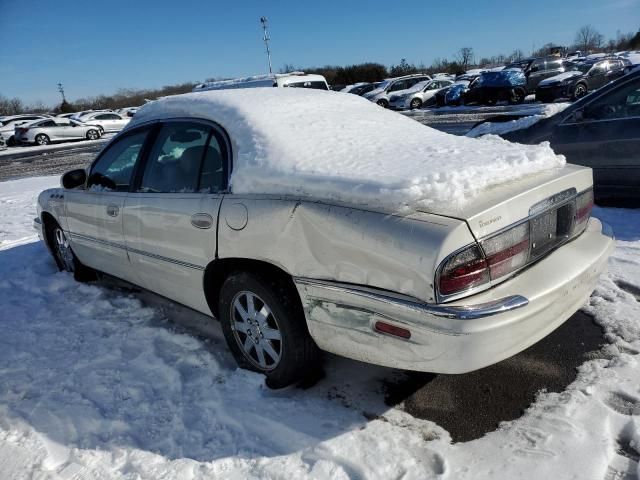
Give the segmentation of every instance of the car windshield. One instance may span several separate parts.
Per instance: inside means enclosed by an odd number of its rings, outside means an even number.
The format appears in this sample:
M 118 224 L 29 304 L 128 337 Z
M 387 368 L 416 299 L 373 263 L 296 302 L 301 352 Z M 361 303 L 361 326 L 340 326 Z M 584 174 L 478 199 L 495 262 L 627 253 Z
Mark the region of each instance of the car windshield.
M 380 84 L 376 86 L 376 89 L 385 89 L 390 85 L 391 81 L 389 80 L 385 80 L 380 83 Z
M 595 65 L 591 63 L 587 64 L 582 63 L 584 64 L 579 64 L 573 65 L 573 69 L 571 69 L 575 71 L 579 71 L 582 73 L 586 73 Z

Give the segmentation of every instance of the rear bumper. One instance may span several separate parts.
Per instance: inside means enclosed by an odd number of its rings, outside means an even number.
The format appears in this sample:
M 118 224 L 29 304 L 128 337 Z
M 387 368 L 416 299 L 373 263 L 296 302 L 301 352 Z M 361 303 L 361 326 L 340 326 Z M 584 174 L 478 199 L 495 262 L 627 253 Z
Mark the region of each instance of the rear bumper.
M 489 290 L 455 302 L 437 305 L 425 304 L 409 298 L 375 290 L 301 278 L 295 279 L 303 304 L 310 333 L 320 348 L 333 353 L 365 362 L 402 369 L 440 373 L 463 373 L 479 369 L 514 355 L 543 338 L 565 321 L 586 302 L 594 288 L 599 275 L 606 267 L 608 257 L 614 246 L 613 235 L 596 219 L 592 219 L 586 231 L 577 239 L 563 246 L 517 276 Z M 404 339 L 377 332 L 373 327 L 378 320 L 409 330 L 412 337 Z

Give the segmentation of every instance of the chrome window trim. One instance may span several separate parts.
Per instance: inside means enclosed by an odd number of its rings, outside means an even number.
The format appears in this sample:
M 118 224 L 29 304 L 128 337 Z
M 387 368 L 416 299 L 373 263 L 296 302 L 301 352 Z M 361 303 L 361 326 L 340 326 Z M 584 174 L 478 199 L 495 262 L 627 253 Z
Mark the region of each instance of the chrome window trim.
M 444 258 L 437 267 L 434 282 L 434 293 L 436 301 L 438 304 L 454 300 L 487 290 L 509 279 L 543 259 L 554 251 L 577 237 L 569 237 L 556 245 L 540 257 L 507 274 L 495 280 L 490 279 L 487 283 L 466 289 L 453 294 L 445 295 L 439 293 L 439 282 L 442 269 L 448 260 L 462 251 L 467 249 L 473 246 L 477 246 L 484 255 L 481 245 L 481 242 L 499 235 L 522 224 L 530 221 L 550 211 L 561 207 L 573 201 L 579 196 L 593 190 L 593 186 L 576 193 L 556 203 L 552 203 L 545 209 L 531 214 L 520 220 L 482 237 L 476 239 L 476 242 L 470 243 L 456 250 Z M 560 195 L 567 190 L 554 195 L 552 197 Z M 530 209 L 531 210 L 538 204 L 534 204 Z

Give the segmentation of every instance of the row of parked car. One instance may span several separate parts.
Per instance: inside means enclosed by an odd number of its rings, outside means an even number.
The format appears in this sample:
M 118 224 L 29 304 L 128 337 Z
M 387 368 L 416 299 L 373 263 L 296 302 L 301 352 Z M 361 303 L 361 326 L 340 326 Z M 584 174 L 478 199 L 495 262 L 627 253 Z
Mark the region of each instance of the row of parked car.
M 38 114 L 25 114 L 0 117 L 0 148 L 22 144 L 46 145 L 53 142 L 61 142 L 75 140 L 98 140 L 104 133 L 117 132 L 126 126 L 138 108 L 132 107 L 118 110 L 90 110 L 56 115 Z
M 436 106 L 470 104 L 492 105 L 503 100 L 512 104 L 522 103 L 528 95 L 535 95 L 537 101 L 550 102 L 563 98 L 576 100 L 591 92 L 624 75 L 640 64 L 640 52 L 621 52 L 612 55 L 596 54 L 583 57 L 578 54 L 569 57 L 551 56 L 525 59 L 491 69 L 473 69 L 455 77 L 447 74 L 416 74 L 392 78 L 376 83 L 360 83 L 344 87 L 341 91 L 363 96 L 383 107 L 399 110 L 414 109 L 426 106 Z

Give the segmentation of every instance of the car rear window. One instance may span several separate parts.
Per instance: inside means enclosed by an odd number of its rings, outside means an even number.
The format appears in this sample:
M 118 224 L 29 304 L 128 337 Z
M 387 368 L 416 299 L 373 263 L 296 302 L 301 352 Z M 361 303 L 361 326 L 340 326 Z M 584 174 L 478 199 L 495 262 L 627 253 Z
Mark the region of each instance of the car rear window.
M 286 87 L 299 88 L 307 88 L 324 90 L 328 90 L 327 83 L 320 81 L 305 81 L 299 82 L 289 83 L 285 85 Z

